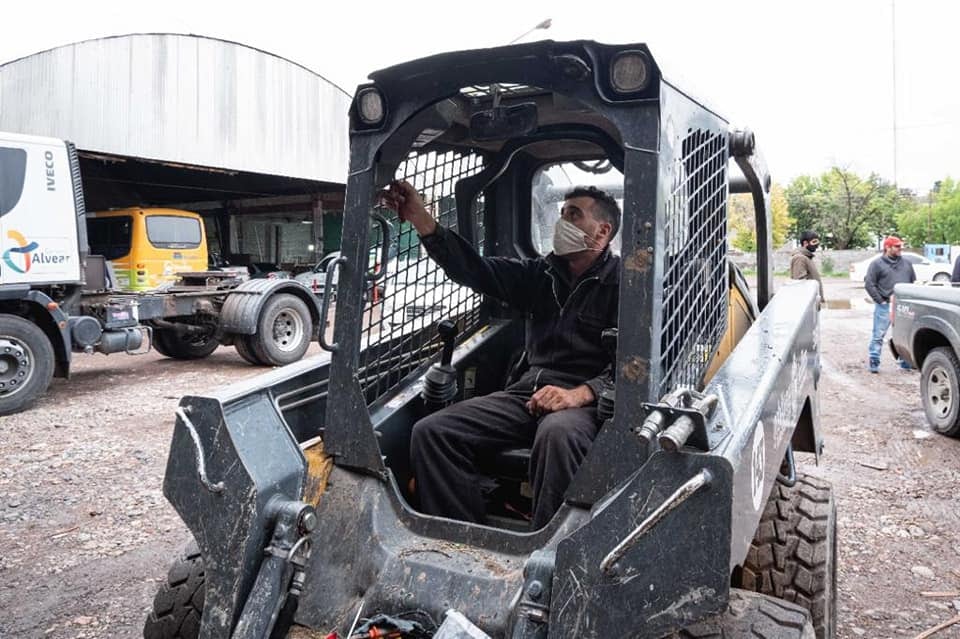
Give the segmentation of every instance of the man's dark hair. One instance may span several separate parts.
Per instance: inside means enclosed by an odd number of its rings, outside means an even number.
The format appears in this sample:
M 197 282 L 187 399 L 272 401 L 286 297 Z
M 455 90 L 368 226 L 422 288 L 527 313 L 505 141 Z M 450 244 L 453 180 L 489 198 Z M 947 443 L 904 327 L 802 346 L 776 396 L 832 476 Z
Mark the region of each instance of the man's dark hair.
M 605 192 L 593 186 L 577 186 L 564 195 L 564 200 L 580 197 L 588 197 L 593 199 L 596 204 L 594 211 L 599 218 L 611 225 L 610 241 L 615 237 L 619 229 L 620 225 L 621 210 L 615 199 Z
M 802 232 L 799 237 L 801 245 L 805 242 L 809 242 L 820 237 L 818 233 L 812 230 L 808 230 Z

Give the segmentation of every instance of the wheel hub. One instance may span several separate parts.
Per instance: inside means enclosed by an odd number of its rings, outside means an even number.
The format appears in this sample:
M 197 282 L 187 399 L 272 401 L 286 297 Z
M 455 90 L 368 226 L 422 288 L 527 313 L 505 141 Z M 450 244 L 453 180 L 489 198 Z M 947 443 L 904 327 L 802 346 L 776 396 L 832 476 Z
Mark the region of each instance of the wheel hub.
M 24 386 L 31 376 L 33 371 L 32 360 L 32 354 L 27 345 L 14 338 L 6 337 L 0 337 L 0 395 L 9 395 L 17 391 Z
M 936 366 L 931 371 L 928 380 L 927 394 L 929 399 L 929 403 L 935 413 L 942 418 L 947 417 L 951 411 L 952 407 L 952 396 L 950 382 L 947 371 L 942 366 Z
M 272 337 L 277 348 L 283 351 L 290 351 L 295 350 L 300 343 L 302 339 L 304 328 L 302 320 L 298 314 L 285 310 L 279 312 L 273 322 Z

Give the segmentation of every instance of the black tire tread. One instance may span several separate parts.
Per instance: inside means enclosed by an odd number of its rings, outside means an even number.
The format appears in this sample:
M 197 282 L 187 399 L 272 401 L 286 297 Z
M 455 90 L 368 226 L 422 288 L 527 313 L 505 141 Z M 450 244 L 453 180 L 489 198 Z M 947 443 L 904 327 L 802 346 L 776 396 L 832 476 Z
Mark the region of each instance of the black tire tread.
M 0 313 L 0 335 L 8 335 L 28 344 L 33 352 L 33 373 L 31 379 L 18 391 L 6 397 L 0 397 L 0 415 L 13 414 L 28 408 L 49 386 L 53 376 L 55 361 L 53 346 L 43 330 L 31 321 L 17 315 Z
M 728 609 L 724 614 L 704 621 L 674 633 L 669 639 L 814 639 L 814 633 L 807 610 L 800 606 L 762 594 L 733 589 L 730 593 L 730 601 Z
M 180 360 L 193 360 L 205 358 L 214 352 L 219 346 L 218 340 L 212 336 L 200 345 L 180 339 L 171 330 L 154 329 L 154 347 L 158 352 L 167 357 Z
M 234 347 L 242 359 L 255 366 L 262 366 L 266 365 L 259 357 L 250 342 L 253 336 L 243 335 L 234 335 Z
M 960 361 L 951 347 L 938 347 L 931 350 L 924 359 L 921 371 L 921 397 L 924 410 L 928 421 L 935 431 L 948 437 L 960 437 L 960 410 L 958 410 L 952 423 L 941 426 L 937 426 L 927 410 L 925 387 L 928 371 L 938 357 L 942 357 L 946 360 L 944 364 L 952 368 L 957 381 L 960 382 Z M 960 402 L 960 383 L 953 390 L 955 395 L 954 402 Z
M 179 559 L 174 562 L 154 598 L 152 609 L 145 622 L 143 633 L 144 639 L 195 639 L 199 636 L 205 591 L 205 576 L 202 558 L 196 544 L 191 544 Z
M 792 488 L 777 482 L 764 509 L 756 534 L 741 571 L 739 582 L 734 585 L 801 605 L 810 612 L 817 639 L 833 639 L 836 620 L 836 508 L 830 484 L 822 480 L 798 473 L 796 483 Z

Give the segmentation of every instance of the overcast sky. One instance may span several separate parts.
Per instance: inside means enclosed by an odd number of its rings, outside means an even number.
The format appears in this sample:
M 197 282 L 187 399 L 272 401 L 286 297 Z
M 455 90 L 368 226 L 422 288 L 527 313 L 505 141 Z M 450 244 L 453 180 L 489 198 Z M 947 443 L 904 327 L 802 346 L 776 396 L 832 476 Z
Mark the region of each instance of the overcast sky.
M 780 2 L 775 0 L 659 1 L 550 3 L 495 0 L 464 2 L 413 0 L 406 2 L 291 2 L 280 0 L 258 3 L 169 0 L 155 3 L 54 1 L 5 3 L 0 31 L 0 63 L 78 40 L 135 32 L 179 32 L 225 38 L 270 51 L 311 68 L 350 92 L 371 70 L 442 51 L 503 45 L 546 18 L 552 18 L 553 27 L 525 39 L 590 39 L 611 43 L 646 42 L 668 77 L 721 112 L 736 125 L 753 128 L 775 179 L 784 183 L 799 174 L 821 172 L 837 165 L 894 179 L 893 3 L 889 0 L 815 0 Z M 960 51 L 957 45 L 960 3 L 925 0 L 898 1 L 895 6 L 896 64 L 897 177 L 900 185 L 925 193 L 938 178 L 960 175 Z

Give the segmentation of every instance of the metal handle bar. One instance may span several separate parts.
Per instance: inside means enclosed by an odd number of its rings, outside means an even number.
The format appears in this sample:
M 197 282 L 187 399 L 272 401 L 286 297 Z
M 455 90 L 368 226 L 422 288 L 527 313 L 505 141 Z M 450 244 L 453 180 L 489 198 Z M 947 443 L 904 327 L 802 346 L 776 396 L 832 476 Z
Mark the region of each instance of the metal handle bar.
M 387 275 L 387 266 L 389 259 L 390 233 L 390 225 L 386 218 L 380 213 L 373 213 L 371 216 L 376 223 L 380 226 L 382 237 L 382 243 L 380 259 L 380 268 L 373 273 L 365 275 L 367 281 L 377 281 L 383 278 Z
M 319 333 L 319 343 L 322 348 L 332 353 L 336 351 L 338 347 L 337 343 L 330 344 L 326 340 L 326 327 L 329 315 L 329 310 L 332 287 L 333 277 L 336 270 L 339 266 L 347 262 L 347 258 L 342 256 L 334 260 L 327 266 L 324 284 L 324 293 L 321 307 L 321 311 Z
M 183 408 L 179 407 L 175 409 L 175 413 L 187 429 L 190 435 L 195 448 L 197 470 L 199 478 L 204 487 L 211 492 L 216 493 L 224 492 L 225 487 L 224 482 L 220 481 L 215 483 L 211 482 L 207 475 L 205 465 L 205 454 L 197 431 L 195 426 L 186 414 L 192 409 L 188 406 Z
M 600 564 L 600 569 L 606 573 L 611 571 L 615 565 L 642 536 L 655 526 L 670 512 L 703 487 L 709 484 L 713 478 L 708 469 L 702 469 L 673 493 L 645 519 L 625 538 L 606 555 Z

